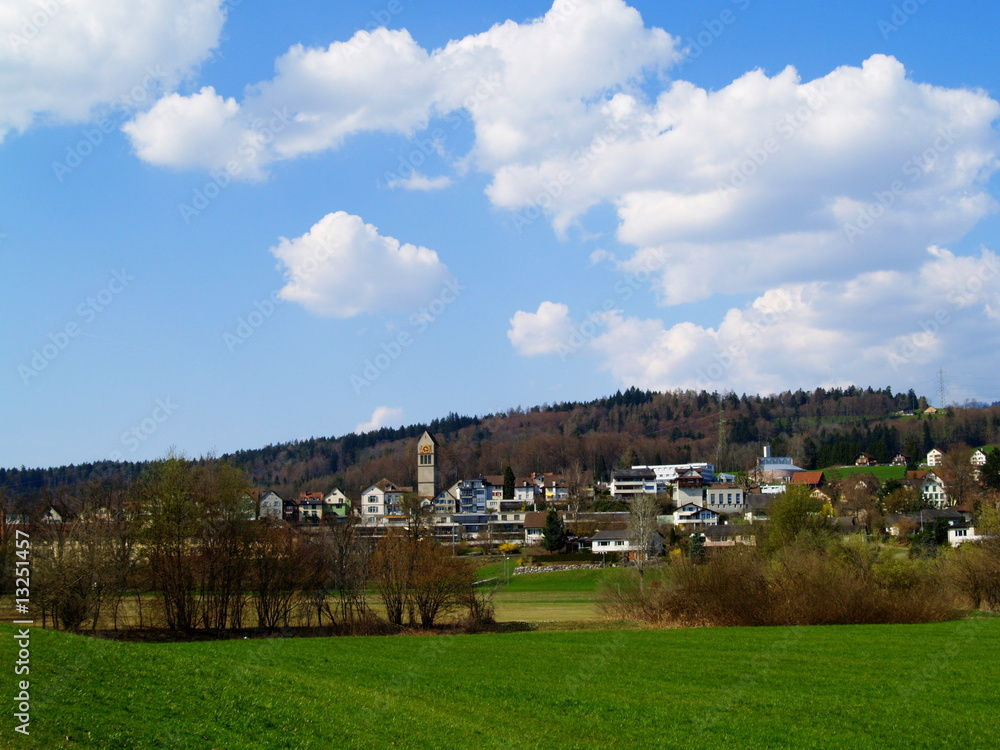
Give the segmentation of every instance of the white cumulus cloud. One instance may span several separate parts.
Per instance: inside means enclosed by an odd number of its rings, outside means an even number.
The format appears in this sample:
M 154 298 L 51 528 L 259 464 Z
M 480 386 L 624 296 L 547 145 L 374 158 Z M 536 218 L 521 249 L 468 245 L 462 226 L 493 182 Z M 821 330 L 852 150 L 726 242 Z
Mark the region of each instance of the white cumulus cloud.
M 146 0 L 140 3 L 115 0 L 88 0 L 82 3 L 65 0 L 7 0 L 0 8 L 0 124 L 0 137 L 11 131 L 24 131 L 37 122 L 77 122 L 89 119 L 101 108 L 111 105 L 132 111 L 146 106 L 163 90 L 169 89 L 192 72 L 217 45 L 225 18 L 221 0 Z
M 292 239 L 283 238 L 270 251 L 280 262 L 287 280 L 279 295 L 284 299 L 299 304 L 313 313 L 325 317 L 348 318 L 363 314 L 413 310 L 436 295 L 452 276 L 433 250 L 400 242 L 394 238 L 381 235 L 373 225 L 365 223 L 360 217 L 342 212 L 327 214 L 303 236 Z
M 659 319 L 642 319 L 614 310 L 600 316 L 592 334 L 575 349 L 593 356 L 622 385 L 664 390 L 684 388 L 768 393 L 801 387 L 848 385 L 853 382 L 888 383 L 919 382 L 943 360 L 950 369 L 963 372 L 990 371 L 1000 366 L 1000 330 L 996 326 L 1000 300 L 1000 256 L 985 248 L 976 256 L 959 256 L 933 245 L 919 268 L 912 271 L 875 271 L 863 273 L 849 280 L 783 285 L 766 291 L 745 308 L 730 308 L 714 328 L 683 321 L 669 326 Z M 567 306 L 546 301 L 537 313 L 516 312 L 508 337 L 521 355 L 560 353 L 560 346 L 588 328 L 574 321 Z
M 268 141 L 257 161 L 261 164 L 337 148 L 351 135 L 375 131 L 411 135 L 427 125 L 431 117 L 465 111 L 476 128 L 475 159 L 485 170 L 516 160 L 536 159 L 556 145 L 587 144 L 603 119 L 602 103 L 617 90 L 634 86 L 648 73 L 661 70 L 680 58 L 677 41 L 660 29 L 646 29 L 638 12 L 619 0 L 557 0 L 545 16 L 521 24 L 508 21 L 478 35 L 470 35 L 433 52 L 422 49 L 406 30 L 361 31 L 346 41 L 316 49 L 295 45 L 275 62 L 275 77 L 248 87 L 241 102 L 226 103 L 226 118 L 205 117 L 202 107 L 175 102 L 134 121 L 127 130 L 140 157 L 154 163 L 185 167 L 217 168 L 220 158 L 205 150 L 204 143 L 226 138 L 232 142 L 222 153 L 234 152 L 246 135 L 232 123 L 248 123 L 288 112 L 289 124 Z
M 536 312 L 517 311 L 510 321 L 510 327 L 508 331 L 508 338 L 518 353 L 525 356 L 532 356 L 556 353 L 563 347 L 569 346 L 573 330 L 573 322 L 570 317 L 568 305 L 543 300 Z
M 650 105 L 622 92 L 605 106 L 605 129 L 585 151 L 552 151 L 543 160 L 512 163 L 497 169 L 488 192 L 494 203 L 517 213 L 515 219 L 548 214 L 557 230 L 565 229 L 586 209 L 605 201 L 618 208 L 618 240 L 637 249 L 623 269 L 647 265 L 651 253 L 662 259 L 661 300 L 669 304 L 694 301 L 714 294 L 764 290 L 776 283 L 850 277 L 859 262 L 884 268 L 916 268 L 924 247 L 957 240 L 998 207 L 986 184 L 1000 163 L 996 125 L 1000 105 L 982 91 L 943 88 L 911 81 L 899 60 L 876 54 L 860 67 L 842 67 L 821 78 L 803 82 L 792 67 L 770 77 L 759 71 L 750 72 L 716 92 L 676 80 Z

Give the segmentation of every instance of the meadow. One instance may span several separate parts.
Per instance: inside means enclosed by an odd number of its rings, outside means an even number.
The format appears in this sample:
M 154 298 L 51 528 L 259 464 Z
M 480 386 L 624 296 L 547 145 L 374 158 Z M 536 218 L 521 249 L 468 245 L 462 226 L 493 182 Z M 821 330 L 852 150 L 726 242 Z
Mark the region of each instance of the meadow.
M 1000 670 L 1000 617 L 920 625 L 643 630 L 602 621 L 593 599 L 600 582 L 626 573 L 619 568 L 513 576 L 494 593 L 499 620 L 531 619 L 540 630 L 504 634 L 264 639 L 170 643 L 122 643 L 35 628 L 31 644 L 31 735 L 15 735 L 9 710 L 0 731 L 0 748 L 45 748 L 240 750 L 363 748 L 712 748 L 726 746 L 745 748 L 960 748 L 995 747 L 1000 731 L 996 675 Z M 13 668 L 3 682 L 5 697 L 16 695 Z M 0 640 L 12 645 L 12 627 L 1 625 Z
M 493 564 L 501 566 L 495 573 L 491 567 L 480 573 L 480 577 L 490 574 L 497 575 L 500 582 L 493 595 L 497 619 L 501 621 L 526 621 L 545 627 L 551 623 L 555 627 L 567 627 L 569 623 L 579 623 L 601 620 L 602 616 L 596 601 L 596 594 L 601 583 L 629 573 L 623 568 L 611 568 L 591 570 L 572 570 L 537 574 L 511 575 L 507 584 L 502 576 L 502 564 Z
M 840 481 L 854 474 L 864 473 L 874 475 L 881 483 L 891 479 L 901 479 L 905 478 L 907 470 L 905 466 L 880 465 L 871 467 L 861 466 L 827 467 L 823 471 L 828 481 Z
M 985 618 L 926 625 L 540 632 L 481 635 L 271 639 L 162 644 L 113 642 L 39 629 L 32 634 L 31 736 L 14 735 L 7 712 L 0 747 L 21 748 L 183 749 L 484 748 L 738 747 L 743 748 L 962 748 L 995 747 L 1000 731 L 996 675 L 1000 669 L 1000 619 Z M 3 625 L 0 637 L 11 644 L 11 627 Z M 12 676 L 4 692 L 14 696 Z

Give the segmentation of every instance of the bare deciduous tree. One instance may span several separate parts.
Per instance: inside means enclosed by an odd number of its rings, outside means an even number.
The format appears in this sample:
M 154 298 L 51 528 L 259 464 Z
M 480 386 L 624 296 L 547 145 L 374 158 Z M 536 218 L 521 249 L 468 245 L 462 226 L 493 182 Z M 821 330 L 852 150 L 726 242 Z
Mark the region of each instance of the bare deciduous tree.
M 661 510 L 660 502 L 656 496 L 643 494 L 631 499 L 628 523 L 628 534 L 630 543 L 633 550 L 633 562 L 640 574 L 640 589 L 644 591 L 645 579 L 645 570 L 651 560 L 655 537 L 658 532 L 657 517 Z

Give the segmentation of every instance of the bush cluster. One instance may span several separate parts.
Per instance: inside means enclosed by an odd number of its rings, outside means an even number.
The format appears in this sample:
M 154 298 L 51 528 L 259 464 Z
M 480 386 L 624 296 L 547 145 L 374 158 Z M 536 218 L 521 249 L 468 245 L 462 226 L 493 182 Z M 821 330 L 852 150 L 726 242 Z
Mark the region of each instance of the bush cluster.
M 643 588 L 637 580 L 616 581 L 602 589 L 601 604 L 606 614 L 614 618 L 635 620 L 656 626 L 685 626 L 794 625 L 932 622 L 956 618 L 959 614 L 953 588 L 948 585 L 947 561 L 900 558 L 891 550 L 879 549 L 859 537 L 845 541 L 833 540 L 826 548 L 792 543 L 770 556 L 752 547 L 737 547 L 718 554 L 702 565 L 682 559 L 653 573 L 651 584 Z

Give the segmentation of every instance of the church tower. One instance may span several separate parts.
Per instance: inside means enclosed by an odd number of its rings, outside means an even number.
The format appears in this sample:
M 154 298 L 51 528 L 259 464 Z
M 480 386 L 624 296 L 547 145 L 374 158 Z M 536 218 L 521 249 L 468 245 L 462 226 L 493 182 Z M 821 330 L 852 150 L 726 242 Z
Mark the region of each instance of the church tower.
M 436 441 L 426 430 L 418 440 L 417 449 L 418 456 L 417 477 L 417 492 L 421 497 L 436 498 Z

